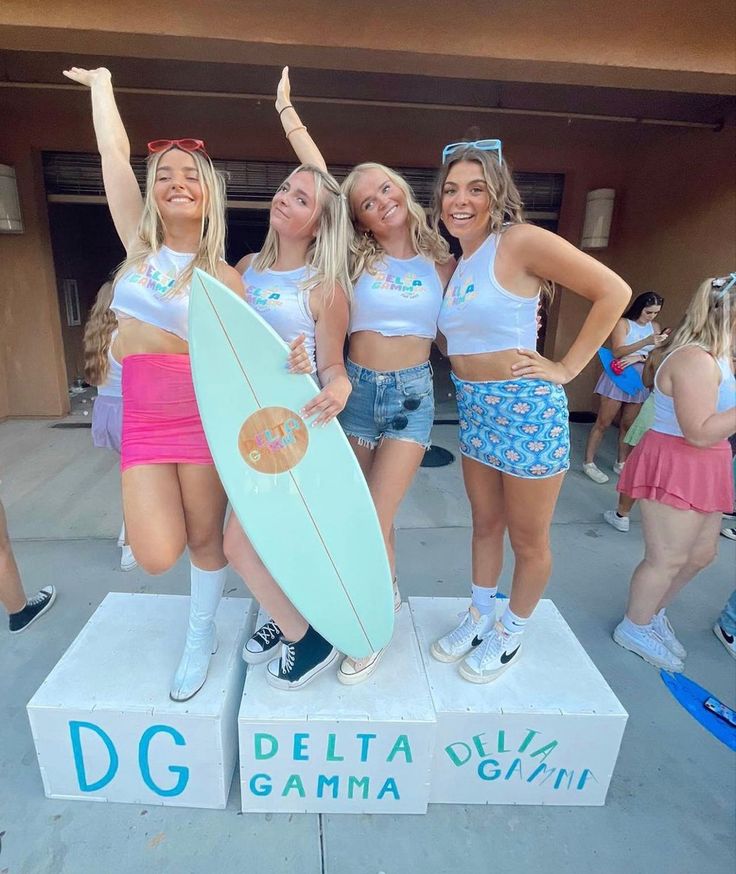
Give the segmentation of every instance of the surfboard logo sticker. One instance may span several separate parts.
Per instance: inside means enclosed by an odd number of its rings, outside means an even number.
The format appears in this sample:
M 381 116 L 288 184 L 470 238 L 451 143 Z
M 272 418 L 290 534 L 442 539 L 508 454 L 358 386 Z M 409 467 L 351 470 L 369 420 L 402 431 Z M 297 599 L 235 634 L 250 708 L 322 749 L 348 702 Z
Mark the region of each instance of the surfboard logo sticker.
M 274 475 L 285 472 L 297 466 L 306 453 L 309 441 L 307 425 L 297 412 L 285 407 L 264 407 L 248 417 L 241 427 L 238 438 L 239 451 L 245 462 L 252 468 L 261 473 Z

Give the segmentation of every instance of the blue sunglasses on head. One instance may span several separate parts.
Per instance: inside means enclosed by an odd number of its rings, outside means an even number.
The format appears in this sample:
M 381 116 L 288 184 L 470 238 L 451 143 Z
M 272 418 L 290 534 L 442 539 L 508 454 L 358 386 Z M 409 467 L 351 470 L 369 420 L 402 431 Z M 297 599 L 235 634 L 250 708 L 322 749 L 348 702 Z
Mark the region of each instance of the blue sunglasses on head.
M 728 292 L 736 283 L 736 271 L 726 276 L 714 279 L 711 284 L 714 289 L 719 290 L 717 297 L 718 300 L 723 299 Z
M 458 142 L 446 145 L 442 152 L 442 164 L 445 164 L 448 158 L 455 152 L 461 149 L 470 148 L 474 148 L 483 151 L 488 151 L 497 152 L 499 163 L 503 164 L 502 151 L 502 142 L 498 139 L 484 139 L 482 140 L 467 142 Z

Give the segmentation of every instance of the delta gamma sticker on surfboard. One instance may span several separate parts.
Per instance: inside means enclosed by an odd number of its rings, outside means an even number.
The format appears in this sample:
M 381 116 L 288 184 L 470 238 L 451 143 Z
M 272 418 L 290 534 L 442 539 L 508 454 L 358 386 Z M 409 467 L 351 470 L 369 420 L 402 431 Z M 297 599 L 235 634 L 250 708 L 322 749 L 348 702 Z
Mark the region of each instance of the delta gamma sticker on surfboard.
M 373 502 L 355 456 L 336 420 L 321 428 L 311 428 L 298 412 L 319 390 L 312 376 L 290 374 L 287 369 L 288 347 L 273 330 L 245 301 L 206 273 L 196 269 L 192 282 L 190 305 L 190 350 L 195 391 L 206 435 L 219 475 L 235 513 L 266 567 L 306 620 L 339 650 L 357 659 L 388 645 L 394 620 L 391 574 Z

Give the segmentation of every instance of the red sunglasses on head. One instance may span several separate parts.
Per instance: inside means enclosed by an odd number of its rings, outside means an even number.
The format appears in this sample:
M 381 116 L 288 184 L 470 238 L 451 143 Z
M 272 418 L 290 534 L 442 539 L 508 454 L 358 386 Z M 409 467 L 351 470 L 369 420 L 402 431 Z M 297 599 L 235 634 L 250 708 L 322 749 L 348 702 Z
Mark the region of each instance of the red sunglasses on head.
M 147 145 L 149 155 L 164 152 L 172 148 L 178 148 L 187 152 L 192 152 L 201 151 L 205 156 L 209 157 L 207 153 L 204 141 L 200 139 L 188 138 L 180 139 L 162 139 L 151 141 Z

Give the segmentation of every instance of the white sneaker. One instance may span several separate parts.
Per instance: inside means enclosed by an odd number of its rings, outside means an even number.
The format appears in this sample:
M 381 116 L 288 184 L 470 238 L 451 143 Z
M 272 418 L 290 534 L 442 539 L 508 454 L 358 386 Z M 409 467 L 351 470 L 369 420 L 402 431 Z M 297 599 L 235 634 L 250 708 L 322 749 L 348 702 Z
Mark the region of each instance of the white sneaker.
M 622 627 L 624 623 L 620 623 L 613 632 L 613 638 L 616 643 L 626 649 L 638 655 L 643 659 L 656 667 L 677 673 L 684 671 L 684 662 L 668 649 L 662 639 L 651 627 L 647 627 L 640 633 L 632 633 Z
M 506 669 L 519 660 L 522 650 L 521 639 L 522 633 L 510 634 L 500 622 L 496 622 L 484 639 L 481 645 L 467 656 L 459 667 L 459 673 L 465 679 L 474 683 L 488 683 L 498 678 Z
M 430 650 L 432 656 L 439 661 L 447 663 L 455 662 L 461 659 L 481 643 L 484 637 L 495 622 L 495 611 L 482 615 L 472 604 L 466 614 L 458 614 L 463 618 L 461 623 L 454 629 L 431 645 Z
M 630 528 L 630 522 L 629 517 L 622 517 L 618 515 L 616 511 L 608 510 L 603 513 L 603 519 L 610 525 L 620 532 L 629 532 Z
M 350 657 L 345 657 L 340 665 L 337 675 L 340 682 L 346 685 L 351 685 L 359 683 L 371 676 L 375 670 L 385 650 L 385 648 L 364 658 L 358 659 L 354 659 Z
M 736 540 L 736 528 L 722 528 L 720 534 L 726 538 L 732 540 Z
M 715 635 L 728 651 L 732 657 L 736 658 L 736 637 L 727 633 L 717 621 L 713 627 L 713 631 Z
M 625 462 L 616 461 L 613 466 L 613 471 L 615 475 L 620 475 L 624 468 Z
M 663 609 L 654 616 L 652 622 L 652 627 L 662 640 L 666 647 L 679 659 L 683 660 L 687 657 L 687 652 L 685 648 L 677 638 L 670 622 Z
M 598 468 L 595 463 L 585 463 L 582 465 L 582 469 L 585 475 L 598 484 L 603 484 L 609 481 L 609 477 Z
M 129 545 L 123 545 L 121 549 L 120 570 L 123 571 L 129 571 L 134 569 L 139 565 Z
M 401 595 L 399 589 L 397 579 L 398 578 L 394 577 L 393 582 L 394 611 L 396 614 L 400 611 L 402 603 Z

